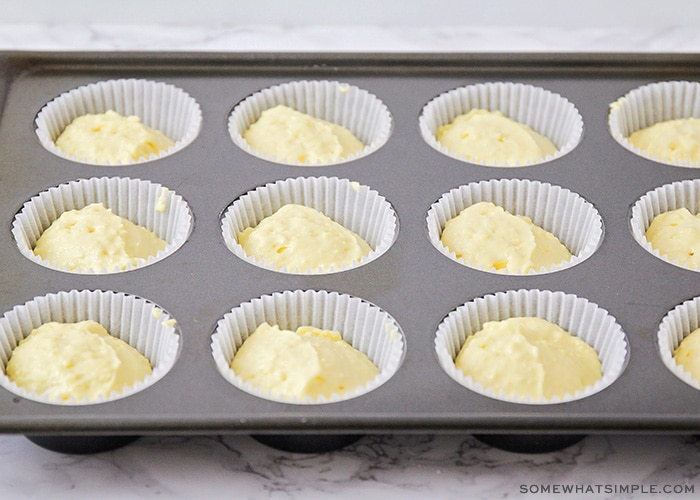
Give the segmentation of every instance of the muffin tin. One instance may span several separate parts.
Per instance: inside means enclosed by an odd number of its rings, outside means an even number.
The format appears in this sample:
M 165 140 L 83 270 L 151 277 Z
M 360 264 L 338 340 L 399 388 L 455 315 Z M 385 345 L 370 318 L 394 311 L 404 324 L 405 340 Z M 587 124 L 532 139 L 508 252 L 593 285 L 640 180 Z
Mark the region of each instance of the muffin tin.
M 665 368 L 657 346 L 657 331 L 664 316 L 677 305 L 700 295 L 700 274 L 667 263 L 646 251 L 634 240 L 630 228 L 630 207 L 647 192 L 670 182 L 700 178 L 700 169 L 674 167 L 640 157 L 618 145 L 607 128 L 608 105 L 636 87 L 658 81 L 699 79 L 700 55 L 468 54 L 309 54 L 1 53 L 0 58 L 0 198 L 1 314 L 37 297 L 68 290 L 104 290 L 132 294 L 152 302 L 175 317 L 182 342 L 174 368 L 155 384 L 125 398 L 87 406 L 62 406 L 33 401 L 0 389 L 0 432 L 34 435 L 127 435 L 157 433 L 352 434 L 367 432 L 472 432 L 476 434 L 564 434 L 573 436 L 594 432 L 700 432 L 700 392 Z M 601 391 L 584 398 L 560 404 L 527 405 L 493 399 L 464 388 L 440 368 L 434 346 L 437 328 L 449 313 L 475 298 L 513 290 L 544 290 L 576 295 L 610 312 L 626 335 L 630 359 L 621 376 Z M 288 404 L 257 397 L 232 386 L 218 371 L 210 348 L 217 323 L 231 310 L 258 297 L 293 290 L 323 290 L 357 297 L 388 312 L 405 334 L 405 355 L 396 373 L 376 389 L 352 399 L 325 404 Z M 128 272 L 103 275 L 71 274 L 43 267 L 21 255 L 11 231 L 13 219 L 27 201 L 47 189 L 76 180 L 106 177 L 140 179 L 164 186 L 186 199 L 195 221 L 185 243 L 165 259 Z M 260 268 L 232 254 L 221 234 L 222 215 L 235 200 L 265 184 L 291 178 L 320 176 L 351 180 L 376 191 L 390 203 L 398 219 L 398 235 L 385 253 L 364 265 L 331 274 L 286 274 Z M 493 179 L 525 179 L 563 187 L 591 203 L 603 219 L 604 233 L 601 244 L 590 257 L 573 266 L 550 273 L 519 276 L 489 273 L 459 264 L 437 250 L 429 239 L 426 218 L 432 204 L 455 187 Z M 88 165 L 61 158 L 41 146 L 33 124 L 43 106 L 62 93 L 87 84 L 121 78 L 141 78 L 171 84 L 187 92 L 201 106 L 202 124 L 197 138 L 177 152 L 152 161 L 123 166 Z M 260 90 L 300 80 L 336 81 L 355 86 L 379 98 L 391 113 L 392 129 L 388 141 L 370 154 L 337 165 L 310 168 L 269 162 L 240 149 L 229 136 L 228 121 L 234 106 Z M 470 164 L 443 154 L 424 141 L 419 130 L 420 111 L 434 98 L 452 89 L 484 82 L 518 82 L 540 87 L 565 97 L 580 111 L 584 125 L 582 141 L 567 154 L 530 167 L 500 168 Z

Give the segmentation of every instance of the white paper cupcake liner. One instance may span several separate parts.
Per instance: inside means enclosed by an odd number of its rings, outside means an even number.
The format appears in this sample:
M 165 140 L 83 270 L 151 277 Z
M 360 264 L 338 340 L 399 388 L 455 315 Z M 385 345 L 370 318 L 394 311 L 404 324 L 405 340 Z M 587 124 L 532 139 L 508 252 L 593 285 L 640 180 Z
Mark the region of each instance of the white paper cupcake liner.
M 20 252 L 28 259 L 42 266 L 73 274 L 103 274 L 116 273 L 144 267 L 159 261 L 172 254 L 185 243 L 192 229 L 193 218 L 187 202 L 180 196 L 157 183 L 137 179 L 101 177 L 100 178 L 81 179 L 53 187 L 31 198 L 15 216 L 12 226 L 12 232 Z M 90 204 L 99 202 L 116 214 L 150 230 L 166 242 L 166 248 L 137 266 L 130 265 L 123 270 L 116 267 L 112 269 L 90 269 L 72 270 L 60 267 L 34 254 L 33 250 L 41 234 L 65 211 L 83 208 Z
M 630 227 L 633 236 L 637 243 L 648 252 L 660 259 L 673 265 L 696 272 L 700 272 L 700 268 L 695 268 L 684 265 L 653 248 L 651 244 L 646 237 L 646 232 L 655 217 L 665 212 L 685 207 L 693 214 L 700 214 L 700 179 L 694 179 L 675 182 L 661 186 L 644 194 L 631 208 Z
M 228 249 L 240 258 L 256 266 L 288 274 L 326 274 L 338 272 L 364 265 L 376 259 L 386 252 L 396 239 L 398 231 L 398 220 L 392 207 L 387 200 L 369 187 L 344 179 L 321 177 L 297 177 L 266 184 L 249 192 L 234 201 L 224 214 L 221 225 L 223 239 Z M 338 268 L 298 269 L 279 268 L 247 255 L 238 242 L 238 235 L 247 227 L 255 227 L 265 218 L 271 215 L 285 204 L 299 204 L 315 209 L 364 239 L 373 250 L 359 261 L 349 266 L 344 265 Z
M 166 151 L 154 154 L 147 158 L 114 163 L 113 165 L 127 165 L 146 162 L 176 153 L 194 141 L 200 131 L 202 119 L 200 106 L 192 97 L 182 90 L 170 84 L 146 80 L 128 79 L 120 79 L 93 83 L 65 92 L 46 104 L 38 114 L 35 121 L 37 135 L 41 143 L 47 150 L 60 157 L 77 162 L 96 165 L 100 164 L 93 160 L 69 155 L 55 145 L 55 140 L 74 119 L 87 114 L 99 114 L 112 110 L 124 116 L 137 115 L 146 126 L 159 130 L 176 144 Z
M 493 82 L 466 86 L 443 93 L 426 104 L 419 118 L 419 127 L 422 138 L 434 149 L 452 158 L 473 164 L 496 167 L 518 167 L 539 164 L 551 161 L 568 154 L 580 143 L 583 132 L 583 120 L 575 106 L 565 98 L 542 88 L 518 83 L 500 82 Z M 554 153 L 534 162 L 520 163 L 493 163 L 467 157 L 450 151 L 436 140 L 438 128 L 453 121 L 458 116 L 467 113 L 473 109 L 485 109 L 489 111 L 500 111 L 506 116 L 520 123 L 527 125 L 536 132 L 548 138 L 559 149 Z
M 401 365 L 405 354 L 405 338 L 400 326 L 390 315 L 375 305 L 358 298 L 335 292 L 308 290 L 294 290 L 274 293 L 257 298 L 235 307 L 220 320 L 212 337 L 212 355 L 218 370 L 227 381 L 243 391 L 265 399 L 292 404 L 318 404 L 331 403 L 358 397 L 375 389 L 391 378 Z M 342 394 L 334 394 L 328 398 L 324 396 L 314 399 L 307 397 L 303 399 L 287 400 L 261 390 L 237 376 L 230 365 L 237 350 L 247 338 L 263 322 L 293 331 L 302 326 L 308 326 L 340 332 L 344 340 L 363 353 L 377 366 L 380 372 L 375 378 L 364 386 Z
M 272 162 L 290 165 L 317 166 L 325 166 L 343 163 L 369 155 L 384 145 L 388 140 L 392 130 L 392 117 L 387 107 L 377 97 L 358 87 L 334 81 L 294 81 L 265 89 L 255 93 L 240 102 L 233 110 L 229 118 L 228 127 L 230 137 L 237 146 L 250 154 Z M 243 136 L 245 131 L 260 118 L 262 112 L 277 105 L 284 105 L 302 113 L 342 126 L 352 132 L 365 146 L 362 151 L 329 163 L 325 162 L 316 163 L 309 161 L 302 163 L 276 158 L 251 148 Z
M 622 374 L 629 360 L 629 348 L 626 336 L 613 316 L 595 304 L 571 294 L 538 290 L 513 290 L 480 297 L 464 304 L 448 314 L 438 327 L 434 343 L 439 364 L 450 377 L 468 389 L 491 398 L 517 403 L 538 405 L 568 402 L 588 397 L 608 387 Z M 586 389 L 560 398 L 534 400 L 528 397 L 510 398 L 503 393 L 497 393 L 466 376 L 455 366 L 455 359 L 467 337 L 480 331 L 486 322 L 504 320 L 513 317 L 538 317 L 556 324 L 573 335 L 582 339 L 596 350 L 602 364 L 602 379 Z
M 670 311 L 661 321 L 657 334 L 657 339 L 659 351 L 662 361 L 669 371 L 688 385 L 700 390 L 700 381 L 696 379 L 680 365 L 676 363 L 673 354 L 686 336 L 700 327 L 700 297 L 696 297 L 682 303 Z
M 682 167 L 699 168 L 700 164 L 691 162 L 687 160 L 671 160 L 657 157 L 631 144 L 628 139 L 631 134 L 660 122 L 678 119 L 693 118 L 700 118 L 700 82 L 669 81 L 645 85 L 631 91 L 610 105 L 608 120 L 609 131 L 615 140 L 627 150 L 639 156 L 659 163 Z
M 568 249 L 572 255 L 571 259 L 548 269 L 530 270 L 528 275 L 550 273 L 572 267 L 589 258 L 599 247 L 603 238 L 603 221 L 595 207 L 577 194 L 558 186 L 536 181 L 516 179 L 493 179 L 468 184 L 454 189 L 446 193 L 430 207 L 426 219 L 429 239 L 435 248 L 451 259 L 465 266 L 492 273 L 518 275 L 504 270 L 488 269 L 471 264 L 460 259 L 441 242 L 442 232 L 447 221 L 457 216 L 463 209 L 480 202 L 491 202 L 512 214 L 527 216 L 538 226 L 554 234 Z
M 154 304 L 140 297 L 111 291 L 91 290 L 72 290 L 38 297 L 5 313 L 0 320 L 0 358 L 2 365 L 0 376 L 0 386 L 24 398 L 44 403 L 62 405 L 82 405 L 97 404 L 124 398 L 151 386 L 164 377 L 175 364 L 180 350 L 180 331 L 169 314 Z M 119 338 L 136 349 L 148 359 L 152 366 L 152 373 L 143 380 L 119 392 L 114 392 L 107 397 L 96 399 L 58 401 L 24 389 L 8 378 L 5 369 L 15 347 L 35 329 L 48 322 L 72 323 L 91 319 L 99 323 L 112 335 Z

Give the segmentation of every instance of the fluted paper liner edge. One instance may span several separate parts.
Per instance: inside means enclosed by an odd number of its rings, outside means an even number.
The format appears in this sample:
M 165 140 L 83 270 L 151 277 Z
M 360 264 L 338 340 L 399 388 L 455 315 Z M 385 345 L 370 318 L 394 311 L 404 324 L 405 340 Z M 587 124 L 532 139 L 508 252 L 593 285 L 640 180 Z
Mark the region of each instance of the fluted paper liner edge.
M 28 259 L 40 265 L 68 273 L 81 274 L 107 274 L 123 272 L 144 267 L 160 261 L 173 253 L 185 243 L 192 229 L 193 218 L 188 204 L 180 195 L 159 184 L 137 179 L 114 177 L 80 179 L 50 188 L 36 195 L 26 202 L 13 220 L 12 232 L 19 251 Z M 137 266 L 129 265 L 124 269 L 82 269 L 72 270 L 60 267 L 34 254 L 33 250 L 41 234 L 65 211 L 83 208 L 92 203 L 101 203 L 115 214 L 151 231 L 166 242 L 166 248 Z
M 439 364 L 451 378 L 466 388 L 491 398 L 516 403 L 537 405 L 563 403 L 589 397 L 611 385 L 623 372 L 629 360 L 629 347 L 626 336 L 613 316 L 592 302 L 574 295 L 544 290 L 526 290 L 522 289 L 492 294 L 477 298 L 460 306 L 446 316 L 437 329 L 434 345 Z M 602 365 L 602 379 L 582 391 L 559 398 L 537 400 L 527 397 L 508 398 L 504 393 L 497 393 L 466 376 L 456 366 L 454 361 L 466 338 L 482 329 L 483 324 L 489 321 L 497 321 L 520 316 L 529 317 L 539 317 L 556 324 L 573 335 L 582 339 L 596 350 Z
M 460 259 L 441 242 L 442 232 L 447 221 L 457 216 L 465 208 L 482 201 L 491 202 L 514 215 L 528 216 L 534 224 L 552 233 L 565 245 L 572 255 L 571 259 L 549 268 L 535 269 L 530 270 L 528 275 L 549 273 L 563 270 L 579 264 L 593 255 L 602 242 L 604 230 L 602 218 L 593 205 L 574 192 L 556 185 L 523 179 L 493 179 L 468 184 L 453 189 L 445 194 L 431 206 L 426 218 L 429 239 L 435 248 L 450 259 L 468 267 L 491 273 L 515 275 L 521 274 L 477 266 Z
M 271 162 L 292 165 L 320 167 L 345 163 L 371 154 L 380 148 L 388 141 L 393 125 L 392 117 L 387 107 L 374 95 L 353 85 L 335 81 L 309 81 L 304 80 L 285 83 L 261 90 L 247 97 L 237 105 L 229 116 L 228 129 L 232 141 L 245 152 Z M 342 126 L 352 132 L 365 146 L 360 152 L 329 162 L 306 162 L 290 161 L 270 156 L 251 147 L 243 137 L 246 130 L 259 119 L 262 112 L 277 105 L 284 105 L 302 113 Z
M 700 168 L 700 163 L 694 163 L 689 160 L 670 159 L 660 158 L 633 145 L 627 138 L 633 133 L 658 123 L 677 119 L 694 118 L 700 118 L 700 83 L 684 81 L 664 81 L 641 86 L 630 91 L 622 97 L 609 105 L 608 128 L 611 135 L 622 147 L 636 155 L 661 164 L 689 168 Z
M 396 321 L 386 312 L 377 306 L 359 298 L 344 294 L 322 290 L 295 290 L 274 293 L 253 299 L 234 308 L 219 321 L 211 341 L 212 355 L 219 373 L 230 383 L 243 391 L 268 400 L 292 404 L 326 404 L 356 398 L 376 389 L 390 379 L 399 368 L 405 354 L 405 338 L 402 330 Z M 231 368 L 231 362 L 237 350 L 245 340 L 263 322 L 293 331 L 302 326 L 311 326 L 340 332 L 344 340 L 368 356 L 381 372 L 375 378 L 364 386 L 342 394 L 334 394 L 327 398 L 323 396 L 315 399 L 309 397 L 298 400 L 288 400 L 261 390 L 237 376 Z
M 195 140 L 201 128 L 202 116 L 199 104 L 188 94 L 180 88 L 161 82 L 137 79 L 118 79 L 91 83 L 65 92 L 46 104 L 37 115 L 35 122 L 37 137 L 44 148 L 62 158 L 81 163 L 92 165 L 112 165 L 116 166 L 138 164 L 159 159 L 173 154 L 183 149 Z M 137 115 L 145 125 L 161 132 L 176 143 L 167 150 L 135 160 L 113 163 L 101 163 L 94 159 L 71 156 L 55 145 L 55 141 L 63 131 L 74 119 L 87 114 L 100 114 L 112 110 L 124 116 Z
M 139 392 L 161 380 L 175 364 L 179 355 L 180 345 L 179 329 L 169 313 L 150 301 L 137 296 L 112 291 L 92 290 L 72 290 L 37 297 L 8 311 L 0 319 L 0 358 L 2 365 L 0 376 L 0 386 L 24 398 L 48 404 L 73 406 L 98 404 L 123 398 Z M 46 396 L 25 390 L 9 379 L 4 370 L 15 347 L 36 328 L 50 321 L 70 323 L 89 319 L 98 322 L 112 335 L 121 339 L 136 349 L 148 359 L 152 366 L 152 373 L 143 380 L 118 392 L 96 399 L 57 401 Z
M 691 271 L 700 272 L 700 267 L 691 267 L 683 264 L 665 254 L 661 254 L 659 250 L 654 249 L 646 237 L 646 232 L 655 217 L 666 212 L 682 208 L 686 208 L 694 215 L 700 214 L 700 179 L 678 181 L 663 185 L 646 193 L 635 202 L 630 211 L 630 229 L 635 240 L 641 247 L 654 256 L 672 265 Z
M 495 167 L 521 167 L 539 164 L 555 160 L 571 152 L 580 143 L 583 133 L 583 119 L 574 105 L 562 96 L 542 88 L 520 83 L 506 82 L 488 82 L 456 88 L 439 95 L 425 105 L 419 118 L 419 127 L 422 138 L 434 149 L 449 157 L 472 164 Z M 473 109 L 485 109 L 489 111 L 501 111 L 505 116 L 528 126 L 538 133 L 548 138 L 557 147 L 557 151 L 533 162 L 522 163 L 488 162 L 455 153 L 436 140 L 438 128 L 453 121 L 458 116 L 467 113 Z
M 700 327 L 700 297 L 695 297 L 680 304 L 666 314 L 659 326 L 657 333 L 657 342 L 660 356 L 662 361 L 668 370 L 681 380 L 696 389 L 700 390 L 700 381 L 694 377 L 680 365 L 676 363 L 673 354 L 686 336 Z
M 233 202 L 225 212 L 221 222 L 222 237 L 228 249 L 238 257 L 256 266 L 286 274 L 327 274 L 349 270 L 366 264 L 378 258 L 386 252 L 396 239 L 398 232 L 398 219 L 393 208 L 387 200 L 377 192 L 357 182 L 333 177 L 298 177 L 278 181 L 261 186 L 248 192 Z M 373 250 L 357 262 L 339 267 L 311 269 L 296 269 L 280 268 L 247 255 L 238 242 L 238 234 L 248 227 L 255 227 L 266 217 L 271 215 L 284 205 L 294 203 L 315 209 L 364 239 Z

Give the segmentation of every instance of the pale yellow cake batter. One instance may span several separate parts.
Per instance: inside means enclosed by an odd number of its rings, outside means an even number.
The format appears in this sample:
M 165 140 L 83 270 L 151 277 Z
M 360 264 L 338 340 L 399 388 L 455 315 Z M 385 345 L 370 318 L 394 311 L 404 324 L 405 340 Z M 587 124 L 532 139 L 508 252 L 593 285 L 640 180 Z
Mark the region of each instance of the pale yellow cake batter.
M 602 378 L 601 363 L 596 351 L 587 343 L 565 331 L 557 325 L 537 317 L 518 317 L 500 321 L 486 322 L 483 329 L 467 338 L 455 361 L 456 365 L 466 376 L 497 393 L 503 393 L 509 398 L 530 398 L 537 400 L 574 395 Z
M 646 232 L 646 237 L 654 249 L 658 250 L 662 256 L 666 255 L 669 260 L 676 261 L 681 265 L 692 268 L 700 268 L 700 215 L 693 215 L 685 207 L 663 213 L 655 217 Z
M 147 229 L 136 225 L 127 219 L 120 217 L 104 207 L 101 203 L 95 203 L 78 210 L 66 211 L 43 232 L 35 245 L 34 253 L 55 266 L 73 271 L 86 272 L 91 269 L 96 272 L 106 271 L 110 272 L 117 268 L 123 270 L 129 265 L 136 266 L 145 262 L 150 256 L 154 256 L 166 247 L 166 242 Z
M 342 339 L 341 333 L 335 331 L 318 329 L 310 326 L 303 326 L 294 331 L 280 329 L 277 325 L 263 323 L 248 337 L 237 351 L 231 364 L 233 371 L 245 381 L 250 383 L 258 389 L 287 400 L 299 400 L 309 397 L 313 399 L 323 396 L 327 398 L 334 394 L 342 395 L 364 386 L 379 374 L 378 368 L 371 362 L 367 356 Z
M 683 367 L 696 381 L 700 382 L 700 328 L 695 330 L 685 337 L 674 352 L 674 358 L 677 364 Z
M 314 271 L 320 268 L 325 271 L 351 265 L 370 253 L 372 249 L 361 237 L 319 212 L 309 207 L 295 204 L 288 204 L 283 206 L 272 215 L 264 219 L 255 227 L 247 228 L 238 235 L 238 241 L 247 255 L 279 269 L 306 271 Z
M 295 162 L 326 163 L 335 161 L 364 150 L 364 145 L 350 131 L 339 125 L 313 117 L 282 105 L 278 105 L 262 112 L 261 117 L 244 132 L 243 137 L 252 149 L 283 161 Z
M 552 155 L 557 151 L 557 147 L 547 138 L 533 131 L 530 127 L 505 116 L 499 111 L 489 111 L 482 109 L 473 109 L 466 114 L 459 115 L 450 123 L 438 128 L 436 140 L 454 154 L 463 155 L 468 159 L 481 162 L 513 165 L 531 163 Z
M 150 363 L 141 353 L 123 341 L 111 335 L 97 322 L 89 320 L 76 323 L 47 323 L 32 331 L 13 351 L 6 368 L 7 376 L 19 386 L 31 392 L 47 396 L 51 400 L 66 401 L 72 398 L 79 402 L 85 399 L 93 400 L 110 395 L 145 379 L 152 371 Z
M 563 263 L 571 259 L 571 253 L 554 235 L 533 224 L 528 217 L 511 215 L 501 207 L 489 202 L 480 202 L 466 208 L 457 216 L 447 221 L 441 236 L 442 243 L 460 259 L 467 264 L 478 268 L 501 271 L 514 274 L 527 274 L 530 270 L 541 271 Z
M 123 116 L 111 110 L 102 114 L 87 114 L 76 118 L 64 130 L 55 141 L 56 146 L 66 153 L 79 159 L 104 164 L 115 164 L 133 161 L 166 151 L 176 143 L 162 133 L 143 124 L 138 116 Z
M 649 127 L 636 131 L 627 138 L 631 144 L 653 157 L 667 161 L 688 161 L 694 163 L 700 162 L 700 118 L 690 118 L 671 120 L 657 123 Z

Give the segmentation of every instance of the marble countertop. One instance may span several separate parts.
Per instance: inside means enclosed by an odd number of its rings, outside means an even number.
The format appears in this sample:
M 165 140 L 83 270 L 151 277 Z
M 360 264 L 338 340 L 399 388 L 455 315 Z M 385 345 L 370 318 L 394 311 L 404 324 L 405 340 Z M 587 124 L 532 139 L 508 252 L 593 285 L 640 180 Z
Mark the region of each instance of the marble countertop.
M 97 50 L 138 51 L 142 50 L 252 52 L 256 51 L 299 52 L 308 51 L 345 52 L 611 52 L 674 52 L 691 53 L 700 51 L 700 33 L 696 28 L 684 27 L 647 28 L 637 27 L 603 28 L 482 27 L 309 26 L 299 27 L 278 25 L 244 26 L 123 25 L 103 24 L 3 24 L 0 20 L 0 50 L 46 50 L 50 51 Z
M 592 435 L 565 450 L 539 454 L 518 454 L 490 447 L 468 435 L 369 435 L 342 450 L 318 454 L 300 454 L 277 451 L 244 436 L 149 436 L 114 451 L 91 455 L 69 455 L 52 452 L 35 445 L 22 436 L 0 434 L 0 489 L 4 498 L 149 498 L 153 497 L 184 498 L 206 495 L 211 498 L 328 498 L 365 496 L 369 498 L 516 498 L 564 496 L 564 488 L 574 488 L 571 498 L 621 498 L 662 497 L 693 498 L 689 488 L 700 490 L 700 440 L 692 436 Z M 281 26 L 242 27 L 57 24 L 0 24 L 0 50 L 63 51 L 104 50 L 232 51 L 481 52 L 521 51 L 526 52 L 700 52 L 700 31 L 691 28 L 627 29 L 458 28 L 403 28 L 360 26 L 322 26 L 297 28 Z

